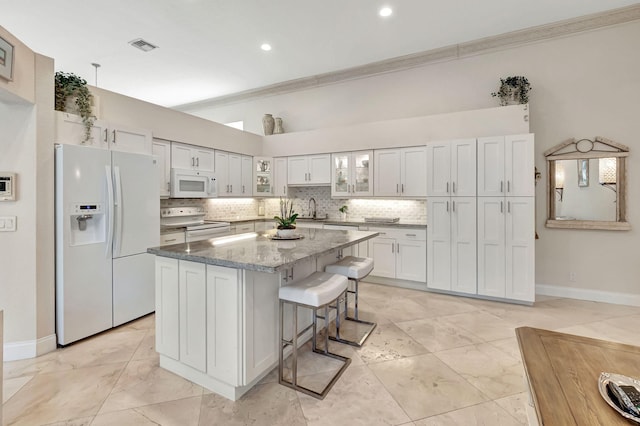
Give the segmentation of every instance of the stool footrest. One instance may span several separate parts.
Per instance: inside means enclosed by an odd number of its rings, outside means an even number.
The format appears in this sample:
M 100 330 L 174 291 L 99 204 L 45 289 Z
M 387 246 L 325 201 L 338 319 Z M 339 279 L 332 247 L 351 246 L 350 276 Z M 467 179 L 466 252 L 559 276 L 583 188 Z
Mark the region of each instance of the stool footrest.
M 317 350 L 313 350 L 315 353 L 342 361 L 343 365 L 337 373 L 336 372 L 331 380 L 324 388 L 321 392 L 318 392 L 298 384 L 294 384 L 291 382 L 286 380 L 282 377 L 279 377 L 279 384 L 286 386 L 295 390 L 323 400 L 335 383 L 350 364 L 351 363 L 351 359 L 334 353 Z
M 354 341 L 341 338 L 338 331 L 336 336 L 329 335 L 330 340 L 349 345 L 356 347 L 361 347 L 375 329 L 378 323 L 358 319 L 351 317 L 346 316 L 342 321 L 348 321 L 369 325 L 371 326 L 363 336 L 358 340 Z

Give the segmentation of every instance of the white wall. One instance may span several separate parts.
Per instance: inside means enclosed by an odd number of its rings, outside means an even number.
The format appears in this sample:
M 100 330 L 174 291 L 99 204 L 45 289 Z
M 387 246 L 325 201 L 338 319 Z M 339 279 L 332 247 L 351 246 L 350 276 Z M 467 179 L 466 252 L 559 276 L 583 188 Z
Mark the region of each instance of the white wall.
M 634 154 L 639 149 L 640 124 L 637 101 L 640 97 L 640 56 L 637 52 L 640 38 L 640 21 L 629 23 L 442 63 L 216 108 L 198 111 L 199 115 L 220 122 L 244 120 L 246 130 L 261 133 L 261 116 L 267 112 L 283 118 L 285 131 L 299 131 L 407 117 L 412 117 L 495 106 L 497 101 L 489 95 L 498 88 L 499 78 L 511 75 L 525 75 L 531 82 L 531 131 L 536 134 L 536 165 L 544 174 L 546 167 L 542 152 L 571 137 L 582 138 L 606 137 L 631 147 L 631 155 L 628 160 L 628 219 L 634 229 L 626 232 L 545 229 L 544 224 L 546 211 L 545 178 L 537 186 L 537 228 L 540 238 L 536 243 L 536 283 L 639 295 L 640 263 L 637 258 L 640 199 L 636 195 L 640 186 L 640 155 Z M 569 282 L 569 272 L 576 272 L 576 282 Z
M 4 350 L 5 360 L 34 356 L 55 348 L 54 295 L 53 167 L 53 150 L 51 142 L 53 137 L 53 60 L 36 54 L 0 26 L 0 35 L 15 46 L 14 81 L 0 80 L 0 170 L 17 173 L 17 200 L 8 202 L 0 202 L 0 216 L 17 216 L 17 232 L 0 232 L 0 310 L 4 310 Z

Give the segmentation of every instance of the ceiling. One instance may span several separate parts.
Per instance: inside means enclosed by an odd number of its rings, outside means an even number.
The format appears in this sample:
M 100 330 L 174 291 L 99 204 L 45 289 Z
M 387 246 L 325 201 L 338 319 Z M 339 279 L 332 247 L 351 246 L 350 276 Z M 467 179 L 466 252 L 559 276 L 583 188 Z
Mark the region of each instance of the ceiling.
M 74 73 L 86 78 L 90 85 L 96 85 L 96 70 L 90 63 L 98 63 L 97 85 L 102 88 L 165 106 L 175 106 L 218 97 L 296 79 L 344 69 L 526 28 L 635 4 L 632 0 L 388 0 L 271 0 L 0 0 L 0 24 L 36 52 L 55 58 L 55 69 Z M 141 38 L 160 47 L 148 53 L 128 45 L 130 41 Z M 394 13 L 386 18 L 379 17 L 378 10 L 383 6 L 390 6 Z M 260 49 L 262 43 L 272 44 L 272 50 L 267 52 Z

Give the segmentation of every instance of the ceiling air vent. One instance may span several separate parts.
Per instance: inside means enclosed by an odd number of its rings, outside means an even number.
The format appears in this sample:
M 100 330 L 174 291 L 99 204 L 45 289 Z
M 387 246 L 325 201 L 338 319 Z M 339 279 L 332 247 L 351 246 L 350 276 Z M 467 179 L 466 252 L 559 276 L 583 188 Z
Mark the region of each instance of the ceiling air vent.
M 159 46 L 156 46 L 140 38 L 131 41 L 128 43 L 135 47 L 143 51 L 147 52 L 157 48 Z

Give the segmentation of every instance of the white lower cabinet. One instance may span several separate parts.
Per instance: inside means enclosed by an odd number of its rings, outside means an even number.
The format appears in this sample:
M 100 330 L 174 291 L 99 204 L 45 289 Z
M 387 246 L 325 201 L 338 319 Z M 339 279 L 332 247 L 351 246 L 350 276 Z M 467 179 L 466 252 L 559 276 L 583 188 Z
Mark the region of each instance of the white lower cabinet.
M 203 319 L 207 317 L 207 283 L 206 264 L 180 261 L 179 274 L 180 348 L 180 361 L 201 371 L 207 371 L 207 325 Z
M 179 326 L 180 322 L 179 313 L 179 293 L 178 260 L 161 257 L 156 257 L 155 266 L 156 293 L 155 294 L 156 312 L 155 316 L 156 338 L 156 351 L 164 355 L 173 359 L 178 360 L 180 356 L 179 351 L 180 346 L 179 337 Z
M 427 199 L 428 213 L 427 262 L 427 288 L 451 291 L 476 295 L 477 289 L 476 262 L 476 197 L 431 197 Z
M 533 302 L 535 297 L 534 267 L 535 263 L 534 242 L 535 233 L 534 212 L 534 197 L 478 197 L 478 294 L 486 296 Z
M 206 300 L 206 316 L 202 316 L 199 320 L 202 325 L 206 325 L 206 339 L 203 335 L 203 342 L 206 342 L 206 367 L 209 374 L 231 385 L 241 385 L 241 364 L 242 360 L 239 356 L 241 345 L 240 325 L 242 308 L 241 299 L 241 290 L 238 280 L 238 270 L 229 268 L 207 265 L 206 272 Z
M 426 231 L 421 229 L 383 228 L 368 227 L 368 231 L 379 232 L 379 236 L 370 240 L 368 244 L 368 256 L 374 259 L 374 270 L 370 273 L 374 276 L 422 282 L 426 282 Z M 367 230 L 365 226 L 360 230 Z
M 179 373 L 186 374 L 190 379 L 234 400 L 247 390 L 246 386 L 265 374 L 277 363 L 278 309 L 278 291 L 281 275 L 241 270 L 156 256 L 155 262 L 156 282 L 156 350 L 163 356 L 171 358 L 193 370 L 171 364 L 168 369 L 176 368 Z M 295 274 L 300 277 L 311 272 L 300 270 L 297 265 Z

